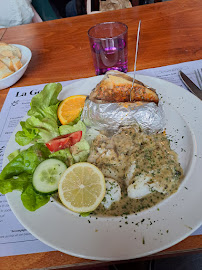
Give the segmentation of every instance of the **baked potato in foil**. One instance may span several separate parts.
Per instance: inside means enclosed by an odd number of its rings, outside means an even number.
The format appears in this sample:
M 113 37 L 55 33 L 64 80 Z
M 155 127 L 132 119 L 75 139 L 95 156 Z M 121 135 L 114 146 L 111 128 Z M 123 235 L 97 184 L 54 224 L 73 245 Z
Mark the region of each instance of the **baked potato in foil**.
M 82 114 L 81 118 L 87 127 L 92 127 L 98 130 L 112 130 L 116 131 L 122 126 L 131 126 L 135 124 L 139 124 L 139 125 L 145 132 L 150 133 L 155 133 L 163 130 L 164 124 L 164 113 L 162 108 L 160 105 L 158 106 L 153 102 L 148 103 L 146 102 L 142 102 L 128 103 L 124 102 L 118 103 L 101 103 L 103 104 L 96 103 L 87 98 L 85 104 Z
M 155 133 L 163 130 L 165 121 L 164 118 L 164 113 L 162 107 L 159 103 L 159 99 L 154 89 L 149 88 L 139 81 L 135 80 L 133 88 L 132 87 L 132 78 L 124 73 L 116 71 L 108 71 L 101 81 L 92 91 L 87 99 L 86 99 L 84 108 L 82 114 L 82 119 L 88 127 L 93 127 L 98 130 L 116 130 L 123 126 L 130 126 L 138 123 L 144 131 L 148 133 Z M 131 102 L 130 99 L 130 90 L 131 92 Z

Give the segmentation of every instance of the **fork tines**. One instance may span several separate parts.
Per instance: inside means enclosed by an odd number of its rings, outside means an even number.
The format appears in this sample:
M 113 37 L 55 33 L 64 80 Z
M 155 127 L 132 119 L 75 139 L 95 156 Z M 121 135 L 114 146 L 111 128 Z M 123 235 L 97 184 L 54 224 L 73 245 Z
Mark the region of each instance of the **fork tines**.
M 199 87 L 202 91 L 202 74 L 201 76 L 202 72 L 202 68 L 201 67 L 201 71 L 198 69 L 194 71 L 195 73 L 196 78 L 199 85 Z

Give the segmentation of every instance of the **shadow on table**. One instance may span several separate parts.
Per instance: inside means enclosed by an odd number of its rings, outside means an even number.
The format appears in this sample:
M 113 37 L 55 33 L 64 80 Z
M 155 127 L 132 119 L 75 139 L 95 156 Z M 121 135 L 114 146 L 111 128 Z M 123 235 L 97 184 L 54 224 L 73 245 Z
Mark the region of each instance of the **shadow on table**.
M 202 270 L 202 253 L 199 253 L 195 254 L 188 254 L 184 255 L 176 256 L 154 260 L 136 261 L 131 261 L 115 263 L 110 263 L 110 265 L 102 266 L 96 266 L 89 267 L 91 266 L 85 266 L 77 268 L 74 268 L 74 270 L 82 270 L 80 269 L 87 270 L 140 270 Z

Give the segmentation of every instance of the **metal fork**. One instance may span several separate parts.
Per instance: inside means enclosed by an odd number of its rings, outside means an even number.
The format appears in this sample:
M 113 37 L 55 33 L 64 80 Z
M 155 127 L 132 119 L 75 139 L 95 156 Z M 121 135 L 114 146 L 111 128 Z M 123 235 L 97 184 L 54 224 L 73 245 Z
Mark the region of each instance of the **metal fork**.
M 194 71 L 196 77 L 200 90 L 202 90 L 202 67 L 200 70 L 198 69 Z

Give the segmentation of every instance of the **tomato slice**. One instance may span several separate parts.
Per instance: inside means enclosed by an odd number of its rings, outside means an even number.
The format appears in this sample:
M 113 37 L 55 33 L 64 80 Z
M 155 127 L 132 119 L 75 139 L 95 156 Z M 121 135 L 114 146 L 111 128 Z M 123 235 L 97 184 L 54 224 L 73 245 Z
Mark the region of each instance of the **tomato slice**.
M 46 143 L 46 145 L 51 152 L 55 152 L 61 150 L 61 149 L 70 148 L 68 147 L 72 146 L 81 140 L 82 135 L 82 131 L 78 131 L 68 134 L 56 137 Z

